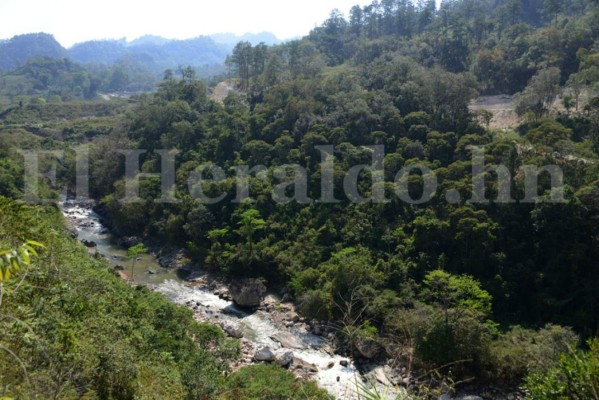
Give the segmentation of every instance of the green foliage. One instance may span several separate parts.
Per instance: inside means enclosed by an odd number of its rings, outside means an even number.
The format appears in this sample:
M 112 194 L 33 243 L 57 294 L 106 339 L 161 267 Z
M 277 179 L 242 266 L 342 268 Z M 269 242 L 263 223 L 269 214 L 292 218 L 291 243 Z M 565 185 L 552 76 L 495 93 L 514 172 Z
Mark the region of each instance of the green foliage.
M 477 371 L 482 372 L 480 369 L 487 360 L 489 346 L 496 328 L 490 323 L 477 316 L 466 313 L 458 309 L 452 309 L 445 312 L 438 310 L 430 310 L 419 333 L 419 339 L 416 343 L 416 350 L 419 360 L 430 365 L 444 366 L 456 364 L 451 368 L 457 371 Z
M 521 379 L 528 373 L 546 374 L 548 370 L 555 366 L 562 354 L 568 353 L 571 346 L 576 344 L 578 338 L 570 329 L 552 325 L 548 325 L 537 331 L 515 326 L 511 327 L 509 331 L 501 335 L 491 346 L 490 362 L 497 377 L 509 382 Z
M 287 399 L 318 399 L 327 400 L 331 398 L 324 390 L 318 389 L 315 383 L 303 381 L 297 378 L 291 373 L 286 371 L 275 365 L 260 364 L 245 367 L 236 372 L 229 377 L 227 384 L 227 390 L 222 397 L 224 399 L 272 400 Z
M 360 382 L 356 379 L 356 388 L 354 392 L 358 397 L 359 400 L 390 400 L 392 397 L 389 393 L 389 389 L 379 390 L 375 385 L 367 384 Z M 400 394 L 396 396 L 392 396 L 396 400 L 416 400 L 417 398 L 408 394 L 406 390 L 400 390 Z
M 533 113 L 537 118 L 547 114 L 560 90 L 560 70 L 554 67 L 553 68 L 543 69 L 533 76 L 527 87 L 519 94 L 515 97 L 516 111 L 519 115 L 523 115 L 529 112 Z
M 571 130 L 563 126 L 559 123 L 555 121 L 543 121 L 538 127 L 529 131 L 526 136 L 533 144 L 541 145 L 554 146 L 560 141 L 564 141 L 570 139 L 572 132 Z
M 0 94 L 9 97 L 24 95 L 46 97 L 58 96 L 65 101 L 74 98 L 92 98 L 96 94 L 87 71 L 81 66 L 67 59 L 34 58 L 21 67 L 0 76 L 3 86 Z M 42 108 L 46 102 L 41 99 L 33 97 L 30 106 Z
M 87 398 L 153 398 L 157 395 L 166 399 L 212 397 L 222 389 L 224 384 L 223 372 L 228 370 L 228 362 L 238 355 L 238 343 L 226 338 L 219 328 L 194 322 L 190 311 L 173 304 L 161 296 L 142 287 L 132 288 L 112 272 L 105 261 L 88 257 L 83 247 L 63 233 L 62 218 L 55 207 L 27 207 L 19 211 L 14 202 L 0 198 L 3 211 L 13 207 L 15 213 L 4 214 L 11 221 L 10 225 L 0 224 L 0 236 L 5 240 L 18 237 L 24 232 L 46 244 L 46 248 L 37 259 L 32 259 L 25 279 L 4 281 L 3 307 L 5 316 L 0 322 L 3 333 L 0 347 L 13 353 L 14 357 L 0 357 L 0 395 L 18 398 L 58 398 L 62 399 Z
M 127 256 L 130 258 L 134 258 L 142 254 L 147 254 L 148 250 L 144 245 L 143 243 L 140 243 L 136 245 L 131 247 L 127 250 Z
M 237 232 L 247 243 L 247 248 L 248 254 L 247 259 L 251 262 L 253 255 L 254 234 L 260 230 L 264 229 L 265 225 L 265 221 L 261 218 L 258 210 L 253 209 L 249 209 L 239 214 L 238 228 Z
M 442 270 L 436 270 L 426 275 L 423 281 L 425 287 L 424 298 L 440 304 L 444 307 L 451 308 L 457 308 L 485 316 L 490 315 L 491 311 L 492 298 L 487 291 L 481 289 L 479 283 L 470 276 L 454 276 Z
M 37 258 L 38 254 L 36 248 L 43 248 L 44 246 L 40 243 L 31 240 L 27 240 L 16 249 L 0 251 L 0 283 L 9 279 L 23 270 L 23 269 L 31 264 L 33 258 Z
M 589 343 L 590 349 L 587 353 L 574 347 L 566 354 L 562 355 L 557 367 L 553 368 L 546 372 L 542 373 L 536 372 L 527 377 L 525 386 L 529 393 L 527 398 L 533 400 L 550 400 L 573 399 L 581 400 L 586 399 L 599 399 L 599 341 L 595 340 Z

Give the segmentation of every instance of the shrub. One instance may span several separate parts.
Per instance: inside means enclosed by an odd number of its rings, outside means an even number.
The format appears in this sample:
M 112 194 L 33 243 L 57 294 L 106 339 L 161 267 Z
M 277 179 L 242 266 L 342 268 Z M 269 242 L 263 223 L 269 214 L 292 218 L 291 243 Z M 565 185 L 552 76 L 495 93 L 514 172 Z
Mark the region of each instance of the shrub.
M 590 345 L 590 351 L 585 352 L 573 347 L 569 353 L 562 356 L 557 367 L 550 369 L 547 373 L 537 372 L 533 373 L 526 378 L 526 383 L 525 387 L 529 392 L 528 398 L 532 400 L 560 400 L 564 399 L 581 400 L 599 399 L 599 339 L 595 339 Z
M 464 313 L 459 310 L 449 310 L 447 320 L 442 310 L 434 309 L 428 316 L 429 322 L 423 326 L 423 330 L 419 333 L 416 346 L 416 355 L 421 361 L 439 366 L 453 363 L 457 363 L 463 366 L 472 366 L 479 367 L 487 358 L 494 327 L 490 322 L 486 322 L 470 313 Z
M 491 369 L 496 377 L 509 381 L 522 379 L 529 372 L 544 372 L 556 365 L 561 354 L 566 353 L 571 345 L 577 342 L 578 338 L 571 329 L 553 325 L 548 325 L 538 331 L 526 329 L 519 326 L 514 326 L 506 333 L 501 335 L 491 346 Z
M 328 399 L 332 398 L 323 390 L 318 388 L 314 382 L 299 379 L 289 372 L 277 366 L 264 364 L 246 366 L 229 377 L 226 387 L 228 389 L 222 397 L 224 399 L 264 400 L 297 399 L 307 400 Z

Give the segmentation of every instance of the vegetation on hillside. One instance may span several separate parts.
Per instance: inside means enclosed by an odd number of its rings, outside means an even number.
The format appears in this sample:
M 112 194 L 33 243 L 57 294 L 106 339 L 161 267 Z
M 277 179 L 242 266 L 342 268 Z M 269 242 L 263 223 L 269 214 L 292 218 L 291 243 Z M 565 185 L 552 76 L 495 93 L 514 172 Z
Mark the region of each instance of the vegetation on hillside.
M 102 202 L 106 216 L 121 234 L 160 239 L 164 245 L 184 246 L 198 264 L 233 278 L 261 277 L 270 288 L 289 288 L 302 315 L 334 325 L 339 350 L 355 357 L 378 357 L 418 377 L 432 370 L 448 381 L 474 380 L 509 386 L 525 384 L 534 399 L 589 398 L 597 397 L 597 344 L 593 340 L 599 327 L 598 219 L 599 105 L 597 82 L 599 67 L 599 8 L 594 0 L 445 1 L 437 11 L 433 1 L 385 0 L 351 10 L 348 20 L 337 12 L 305 38 L 275 47 L 239 42 L 227 62 L 238 88 L 221 103 L 210 99 L 208 86 L 189 68 L 166 72 L 156 92 L 139 96 L 104 120 L 110 131 L 87 134 L 87 125 L 66 138 L 40 140 L 35 131 L 26 136 L 40 149 L 82 141 L 90 144 L 90 193 Z M 163 377 L 187 393 L 194 390 L 231 390 L 225 396 L 253 398 L 266 391 L 266 373 L 285 383 L 290 377 L 262 366 L 242 371 L 210 388 L 188 381 L 188 358 L 177 351 L 195 346 L 179 329 L 176 340 L 166 345 L 181 375 Z M 176 203 L 154 202 L 162 195 L 159 177 L 140 179 L 141 202 L 127 203 L 124 159 L 117 150 L 134 147 L 148 151 L 140 156 L 140 172 L 160 173 L 159 149 L 176 149 Z M 513 93 L 522 124 L 514 131 L 489 131 L 489 112 L 470 112 L 469 102 L 480 94 Z M 142 313 L 144 319 L 126 332 L 110 332 L 116 339 L 135 337 L 129 356 L 158 369 L 154 352 L 138 354 L 141 344 L 162 353 L 137 330 L 155 320 Z M 10 157 L 2 164 L 7 196 L 20 194 L 19 165 L 13 141 L 6 139 L 1 150 Z M 545 171 L 537 177 L 538 201 L 531 201 L 527 178 L 531 168 L 555 165 L 563 171 L 563 191 L 552 191 L 552 175 Z M 347 196 L 345 175 L 353 166 L 373 164 L 374 145 L 384 146 L 384 166 L 360 172 L 356 192 Z M 217 352 L 192 365 L 202 371 L 218 371 L 228 342 L 216 333 Z M 8 112 L 13 125 L 4 128 L 3 137 L 26 128 L 23 118 L 33 115 L 33 104 Z M 140 302 L 161 302 L 158 297 L 114 281 L 118 296 L 144 296 Z M 73 154 L 58 169 L 63 182 L 72 183 Z M 397 171 L 418 167 L 429 170 L 400 177 L 401 190 L 397 190 Z M 292 387 L 270 388 L 274 398 L 298 392 Z M 111 279 L 95 260 L 86 260 L 91 272 Z M 332 162 L 323 163 L 324 153 L 315 146 L 334 146 Z M 430 197 L 424 189 L 432 173 L 438 185 Z M 473 188 L 473 181 L 485 177 L 482 193 Z M 128 321 L 130 310 L 109 304 Z M 243 165 L 264 167 L 241 176 Z M 235 201 L 245 190 L 254 201 Z M 292 164 L 305 169 L 307 178 L 295 173 Z M 189 177 L 206 177 L 203 183 L 190 184 Z M 333 187 L 321 186 L 328 173 Z M 61 110 L 39 103 L 38 110 Z M 80 378 L 93 388 L 95 379 Z M 32 238 L 48 244 L 51 237 Z M 92 357 L 83 352 L 83 366 Z M 197 201 L 200 196 L 221 201 Z M 371 201 L 382 194 L 387 201 Z M 482 154 L 469 146 L 482 146 Z M 563 195 L 564 202 L 549 201 Z
M 517 382 L 530 370 L 547 370 L 577 338 L 568 327 L 584 338 L 594 335 L 598 326 L 596 201 L 597 111 L 594 101 L 585 100 L 557 115 L 552 102 L 562 93 L 574 93 L 573 77 L 594 75 L 598 9 L 593 2 L 575 2 L 577 7 L 554 9 L 549 2 L 447 2 L 435 12 L 430 1 L 419 8 L 409 1 L 384 1 L 353 10 L 348 21 L 337 13 L 303 40 L 273 47 L 238 43 L 228 62 L 244 94 L 231 94 L 221 105 L 209 100 L 207 86 L 193 79 L 174 80 L 168 75 L 155 95 L 142 97 L 128 122 L 127 135 L 142 149 L 177 148 L 177 204 L 158 204 L 148 200 L 160 196 L 158 179 L 141 180 L 142 204 L 119 202 L 124 195 L 124 179 L 97 188 L 115 225 L 123 234 L 160 237 L 167 243 L 185 245 L 201 264 L 233 276 L 263 276 L 271 286 L 290 286 L 304 315 L 343 326 L 338 340 L 351 350 L 373 337 L 386 355 L 401 364 L 423 369 L 449 365 L 456 376 Z M 527 121 L 515 132 L 493 132 L 486 129 L 484 114 L 469 112 L 468 102 L 480 93 L 521 92 L 519 109 Z M 333 177 L 335 203 L 295 201 L 274 203 L 271 193 L 278 188 L 292 200 L 298 183 L 291 172 L 281 173 L 281 166 L 297 163 L 307 171 L 307 199 L 321 199 L 321 156 L 316 145 L 335 145 Z M 523 202 L 526 187 L 521 167 L 553 165 L 563 168 L 566 204 Z M 427 166 L 438 178 L 437 194 L 422 204 L 409 204 L 395 196 L 392 184 L 400 168 L 415 165 Z M 360 176 L 358 195 L 367 201 L 352 203 L 342 190 L 345 173 L 353 166 L 373 162 L 368 145 L 385 145 L 383 183 L 388 202 L 369 202 L 374 176 L 367 172 Z M 471 205 L 474 156 L 468 145 L 484 146 L 485 166 L 503 165 L 510 178 L 510 204 L 497 203 L 499 185 L 495 173 L 486 173 L 485 202 Z M 266 165 L 266 173 L 250 175 L 248 190 L 254 203 L 234 203 L 240 181 L 234 167 Z M 187 186 L 195 168 L 212 164 L 225 171 L 225 180 L 203 182 L 201 189 Z M 529 344 L 549 335 L 555 339 L 541 342 L 542 352 L 553 355 L 536 363 L 514 355 L 534 351 Z M 159 172 L 160 158 L 150 152 L 141 159 L 141 171 Z M 412 173 L 406 197 L 421 198 L 423 177 Z M 550 176 L 540 174 L 539 197 L 549 199 Z M 195 192 L 225 199 L 208 205 L 192 199 Z M 596 90 L 590 77 L 576 89 L 592 97 Z M 243 229 L 252 220 L 261 222 L 258 229 Z
M 252 392 L 271 385 L 274 371 L 268 373 L 269 383 L 252 377 L 253 370 L 241 370 L 228 379 L 229 363 L 239 355 L 239 345 L 235 339 L 226 339 L 220 327 L 194 322 L 191 310 L 173 304 L 163 297 L 141 286 L 132 288 L 113 271 L 105 260 L 88 256 L 85 248 L 65 234 L 61 212 L 54 206 L 29 206 L 0 196 L 0 249 L 17 249 L 0 252 L 0 331 L 0 396 L 17 399 L 191 399 L 228 397 L 231 392 Z M 314 384 L 297 381 L 289 372 L 276 370 L 277 390 L 291 398 L 307 398 L 295 391 L 300 387 L 313 398 L 328 398 Z M 10 267 L 19 259 L 19 267 L 7 275 L 4 260 L 13 257 Z M 274 394 L 268 398 L 281 398 Z M 248 379 L 239 379 L 243 374 Z

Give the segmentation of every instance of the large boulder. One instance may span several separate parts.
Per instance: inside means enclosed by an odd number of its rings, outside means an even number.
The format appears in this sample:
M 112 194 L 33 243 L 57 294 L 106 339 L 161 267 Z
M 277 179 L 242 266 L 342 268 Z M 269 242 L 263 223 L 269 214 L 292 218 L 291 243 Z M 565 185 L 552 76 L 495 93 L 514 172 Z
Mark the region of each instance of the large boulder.
M 223 323 L 221 326 L 223 330 L 228 336 L 239 339 L 243 337 L 243 333 L 239 327 L 230 323 Z
M 246 279 L 242 281 L 234 281 L 230 286 L 229 291 L 234 302 L 241 307 L 259 307 L 263 294 L 266 292 L 266 288 L 262 282 L 256 279 Z
M 294 357 L 294 353 L 291 351 L 284 351 L 284 350 L 277 353 L 275 361 L 276 364 L 282 367 L 288 367 L 293 361 Z
M 297 337 L 288 332 L 282 331 L 270 337 L 279 343 L 283 348 L 294 349 L 305 349 L 307 346 Z
M 385 386 L 389 387 L 393 385 L 385 373 L 384 366 L 380 366 L 375 368 L 367 374 L 367 377 L 372 381 L 378 382 Z
M 275 360 L 275 355 L 272 350 L 268 347 L 264 347 L 256 352 L 254 356 L 254 360 L 256 361 L 271 362 Z
M 189 271 L 191 269 L 190 260 L 186 254 L 184 250 L 179 249 L 173 251 L 161 252 L 158 256 L 157 260 L 161 267 L 169 269 L 180 269 Z
M 300 369 L 310 373 L 314 373 L 318 372 L 318 367 L 314 364 L 308 362 L 300 358 L 296 357 L 293 358 L 293 362 L 292 364 L 294 369 Z
M 355 348 L 360 356 L 366 359 L 372 359 L 378 356 L 382 349 L 378 342 L 373 339 L 369 338 L 361 338 L 355 342 Z

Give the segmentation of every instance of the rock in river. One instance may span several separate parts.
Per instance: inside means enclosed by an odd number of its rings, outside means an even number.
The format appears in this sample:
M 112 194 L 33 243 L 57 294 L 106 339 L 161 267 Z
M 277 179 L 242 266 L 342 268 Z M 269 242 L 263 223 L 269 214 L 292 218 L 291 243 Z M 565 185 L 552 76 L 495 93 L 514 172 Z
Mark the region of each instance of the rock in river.
M 293 367 L 296 369 L 302 369 L 307 372 L 313 373 L 318 372 L 318 368 L 317 366 L 302 359 L 297 357 L 294 357 L 293 362 Z
M 264 347 L 256 352 L 254 356 L 254 360 L 256 361 L 260 361 L 271 362 L 275 360 L 275 355 L 272 350 L 268 347 Z
M 244 307 L 255 307 L 259 306 L 263 295 L 266 291 L 266 288 L 260 280 L 254 279 L 248 279 L 241 281 L 235 281 L 231 283 L 229 290 L 234 302 L 238 305 Z
M 279 343 L 282 347 L 292 349 L 302 349 L 306 348 L 306 347 L 299 338 L 295 336 L 288 332 L 280 332 L 270 337 Z
M 221 325 L 223 330 L 228 336 L 232 337 L 237 338 L 239 339 L 243 337 L 243 333 L 240 328 L 230 323 L 225 323 Z
M 92 248 L 97 246 L 97 244 L 93 241 L 89 241 L 85 239 L 82 239 L 81 242 L 83 245 L 89 248 Z
M 281 351 L 277 353 L 275 361 L 279 366 L 284 367 L 288 367 L 292 362 L 294 357 L 294 353 L 290 351 Z

